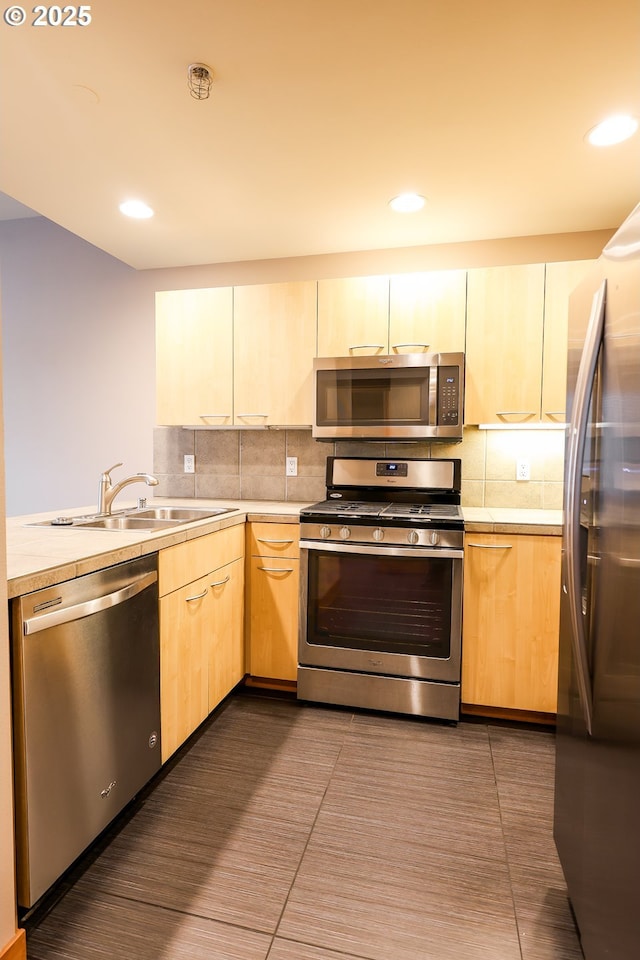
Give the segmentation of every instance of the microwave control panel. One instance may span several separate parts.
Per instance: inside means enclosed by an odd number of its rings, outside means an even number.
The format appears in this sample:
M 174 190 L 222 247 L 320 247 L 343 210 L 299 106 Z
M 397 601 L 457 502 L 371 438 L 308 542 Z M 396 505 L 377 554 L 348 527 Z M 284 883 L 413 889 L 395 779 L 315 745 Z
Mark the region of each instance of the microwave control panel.
M 438 372 L 437 424 L 445 426 L 454 426 L 459 423 L 460 387 L 460 368 L 456 366 L 440 366 Z

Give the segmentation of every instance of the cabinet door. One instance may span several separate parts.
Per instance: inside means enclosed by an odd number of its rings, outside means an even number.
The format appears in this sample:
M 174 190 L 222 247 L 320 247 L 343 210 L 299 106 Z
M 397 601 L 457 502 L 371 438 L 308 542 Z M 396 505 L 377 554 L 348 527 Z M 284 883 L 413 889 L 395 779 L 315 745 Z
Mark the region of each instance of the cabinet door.
M 215 571 L 207 579 L 211 595 L 212 612 L 211 619 L 211 634 L 209 638 L 209 689 L 208 710 L 213 710 L 221 701 L 245 676 L 244 635 L 244 561 L 239 559 Z
M 208 578 L 204 577 L 160 599 L 160 649 L 162 752 L 163 763 L 177 749 L 205 718 L 208 713 L 208 638 L 210 627 Z
M 215 288 L 211 289 L 168 291 L 156 293 L 156 367 L 157 423 L 167 425 L 232 425 L 232 373 L 233 356 L 232 337 L 232 288 Z
M 285 680 L 296 680 L 297 674 L 299 560 L 290 558 L 252 557 L 250 563 L 249 616 L 249 648 L 250 672 L 251 676 Z
M 236 287 L 234 291 L 234 378 L 235 423 L 241 426 L 265 426 L 271 424 L 286 426 L 311 425 L 313 413 L 313 389 L 312 376 L 316 337 L 316 282 L 309 281 Z
M 474 424 L 485 422 L 513 423 L 538 421 L 540 417 L 542 370 L 544 281 L 544 264 L 533 264 L 468 270 L 465 423 Z
M 463 630 L 462 702 L 470 704 L 549 713 L 556 713 L 559 618 L 561 541 L 560 537 L 469 534 L 465 538 Z
M 390 280 L 390 303 L 389 344 L 391 353 L 426 352 L 463 352 L 465 347 L 466 289 L 466 271 L 438 271 L 392 276 Z
M 568 305 L 569 296 L 582 279 L 594 261 L 590 260 L 550 263 L 546 265 L 542 397 L 542 421 L 547 422 L 565 422 L 566 392 Z
M 384 276 L 321 280 L 318 283 L 318 357 L 387 354 L 389 350 L 389 278 Z

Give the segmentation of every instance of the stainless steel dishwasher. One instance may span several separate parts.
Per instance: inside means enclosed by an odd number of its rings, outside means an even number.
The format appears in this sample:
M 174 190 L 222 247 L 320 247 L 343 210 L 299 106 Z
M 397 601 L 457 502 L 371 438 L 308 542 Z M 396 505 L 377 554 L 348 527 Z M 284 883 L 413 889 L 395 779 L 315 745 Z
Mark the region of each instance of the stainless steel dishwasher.
M 160 731 L 157 556 L 140 558 L 12 600 L 12 649 L 18 888 L 18 903 L 30 908 L 161 766 Z

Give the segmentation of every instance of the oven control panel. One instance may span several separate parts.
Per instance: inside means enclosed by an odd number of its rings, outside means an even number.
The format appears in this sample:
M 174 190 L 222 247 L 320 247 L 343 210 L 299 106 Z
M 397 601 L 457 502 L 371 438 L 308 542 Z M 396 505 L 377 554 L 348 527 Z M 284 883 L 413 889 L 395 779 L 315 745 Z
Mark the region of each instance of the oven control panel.
M 415 528 L 403 526 L 382 526 L 378 525 L 346 523 L 341 518 L 334 523 L 301 522 L 300 540 L 334 543 L 370 544 L 383 547 L 414 547 L 438 549 L 463 549 L 463 532 L 462 528 L 452 529 Z

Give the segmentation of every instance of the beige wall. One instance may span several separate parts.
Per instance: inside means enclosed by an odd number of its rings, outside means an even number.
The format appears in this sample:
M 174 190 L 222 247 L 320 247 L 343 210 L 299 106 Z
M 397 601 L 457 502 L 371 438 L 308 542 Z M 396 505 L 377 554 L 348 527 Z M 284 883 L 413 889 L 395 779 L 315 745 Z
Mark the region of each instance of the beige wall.
M 596 259 L 617 228 L 576 233 L 477 241 L 472 242 L 300 257 L 296 258 L 242 262 L 142 271 L 152 282 L 155 290 L 185 289 L 213 286 L 250 284 L 285 281 L 347 277 L 465 268 L 587 259 Z

